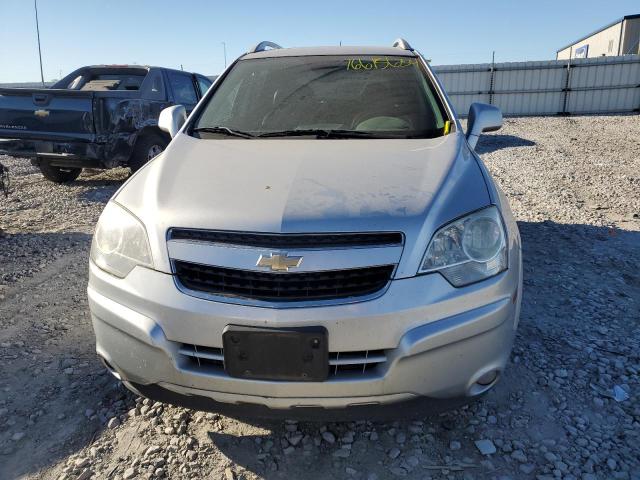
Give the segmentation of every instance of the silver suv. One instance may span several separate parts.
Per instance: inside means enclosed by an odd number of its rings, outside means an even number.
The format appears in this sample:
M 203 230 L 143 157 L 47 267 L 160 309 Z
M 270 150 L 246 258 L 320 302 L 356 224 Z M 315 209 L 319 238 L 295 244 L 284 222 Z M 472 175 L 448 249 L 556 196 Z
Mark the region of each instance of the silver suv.
M 336 417 L 369 416 L 389 405 L 401 415 L 413 408 L 433 410 L 453 406 L 484 393 L 497 383 L 507 363 L 519 317 L 522 280 L 520 235 L 506 200 L 474 150 L 481 132 L 501 128 L 501 111 L 490 105 L 472 104 L 466 137 L 444 91 L 424 58 L 401 39 L 391 47 L 283 48 L 265 41 L 230 65 L 188 118 L 180 105 L 162 111 L 160 126 L 174 137 L 165 152 L 132 176 L 108 203 L 98 222 L 92 245 L 88 294 L 98 353 L 112 373 L 136 393 L 170 403 L 229 413 L 306 418 L 324 413 Z

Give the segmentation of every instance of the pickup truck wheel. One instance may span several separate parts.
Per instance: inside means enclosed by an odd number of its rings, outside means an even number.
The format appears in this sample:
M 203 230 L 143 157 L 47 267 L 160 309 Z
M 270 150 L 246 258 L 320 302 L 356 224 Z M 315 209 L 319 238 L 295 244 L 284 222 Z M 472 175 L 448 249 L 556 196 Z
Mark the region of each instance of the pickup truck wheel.
M 82 168 L 72 168 L 51 166 L 48 162 L 41 162 L 39 167 L 44 177 L 49 180 L 56 183 L 67 183 L 76 180 L 82 171 Z
M 150 134 L 142 136 L 138 139 L 134 148 L 133 154 L 129 162 L 129 166 L 132 172 L 136 172 L 149 161 L 164 151 L 168 143 L 165 139 L 158 135 L 154 134 Z

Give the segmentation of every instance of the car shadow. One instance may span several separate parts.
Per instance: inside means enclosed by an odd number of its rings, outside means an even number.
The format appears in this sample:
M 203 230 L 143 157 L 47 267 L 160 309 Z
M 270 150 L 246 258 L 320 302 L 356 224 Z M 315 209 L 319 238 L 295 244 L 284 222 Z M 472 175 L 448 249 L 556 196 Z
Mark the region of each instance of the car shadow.
M 121 167 L 105 170 L 99 169 L 85 169 L 82 173 L 73 183 L 88 186 L 104 186 L 117 184 L 118 186 L 125 181 L 131 176 L 131 172 L 129 168 Z
M 119 188 L 122 183 L 116 183 L 115 186 L 113 182 L 106 184 L 96 185 L 95 187 L 84 191 L 79 194 L 78 197 L 81 200 L 90 203 L 95 203 L 106 204 Z
M 518 136 L 499 134 L 482 134 L 480 138 L 475 150 L 480 155 L 493 152 L 505 148 L 528 147 L 537 145 L 532 141 Z
M 71 184 L 86 189 L 79 194 L 78 198 L 84 201 L 92 203 L 100 203 L 105 204 L 130 176 L 121 174 L 110 176 L 99 173 L 91 176 L 81 176 Z

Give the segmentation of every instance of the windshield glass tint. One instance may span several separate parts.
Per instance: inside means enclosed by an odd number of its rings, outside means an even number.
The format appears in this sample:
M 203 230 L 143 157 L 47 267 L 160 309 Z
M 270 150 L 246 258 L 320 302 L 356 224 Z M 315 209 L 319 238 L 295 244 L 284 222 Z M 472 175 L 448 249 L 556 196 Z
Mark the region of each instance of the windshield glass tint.
M 241 60 L 234 66 L 208 103 L 193 128 L 222 127 L 257 135 L 296 130 L 326 130 L 355 131 L 374 138 L 405 137 L 432 137 L 442 135 L 446 118 L 441 105 L 417 58 L 404 56 L 392 57 L 305 56 Z

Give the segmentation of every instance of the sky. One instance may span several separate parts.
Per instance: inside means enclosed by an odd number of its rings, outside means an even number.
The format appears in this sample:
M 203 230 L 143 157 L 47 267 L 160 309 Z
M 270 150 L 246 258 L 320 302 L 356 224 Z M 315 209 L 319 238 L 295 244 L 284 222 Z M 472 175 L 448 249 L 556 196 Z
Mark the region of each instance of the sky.
M 58 78 L 83 65 L 132 63 L 172 67 L 214 76 L 224 69 L 224 41 L 229 63 L 259 41 L 270 40 L 285 46 L 343 45 L 390 45 L 398 37 L 403 37 L 435 65 L 490 62 L 493 50 L 497 62 L 555 59 L 555 51 L 586 34 L 625 15 L 640 13 L 640 2 L 633 0 L 598 1 L 590 0 L 475 0 L 438 1 L 424 0 L 381 1 L 373 0 L 274 1 L 134 0 L 37 0 L 45 82 Z M 38 81 L 40 76 L 33 0 L 0 0 L 0 82 Z

